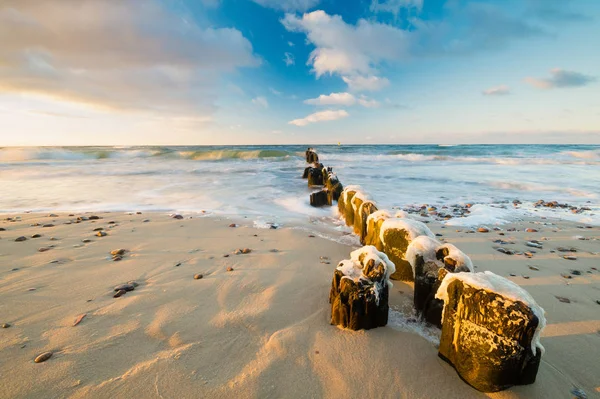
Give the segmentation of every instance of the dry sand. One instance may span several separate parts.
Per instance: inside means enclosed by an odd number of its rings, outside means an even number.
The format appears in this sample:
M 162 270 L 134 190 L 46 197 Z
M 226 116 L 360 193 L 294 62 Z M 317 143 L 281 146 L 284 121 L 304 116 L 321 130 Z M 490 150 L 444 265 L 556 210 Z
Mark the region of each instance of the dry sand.
M 329 325 L 328 296 L 333 269 L 338 261 L 348 257 L 352 247 L 327 240 L 297 229 L 258 230 L 245 225 L 243 219 L 236 228 L 227 227 L 232 221 L 197 217 L 177 220 L 163 214 L 99 214 L 102 219 L 64 225 L 82 215 L 52 217 L 36 214 L 4 215 L 0 226 L 0 278 L 0 323 L 10 323 L 10 328 L 0 329 L 0 398 L 318 398 L 322 397 L 419 398 L 570 398 L 573 387 L 582 388 L 589 397 L 600 397 L 600 303 L 600 273 L 591 267 L 600 268 L 600 228 L 587 229 L 568 224 L 548 225 L 533 221 L 520 224 L 517 232 L 469 233 L 431 223 L 432 230 L 470 255 L 478 271 L 489 270 L 510 278 L 527 289 L 545 310 L 548 324 L 541 341 L 546 348 L 536 383 L 495 394 L 481 394 L 463 383 L 451 367 L 437 357 L 436 345 L 413 331 L 423 326 L 410 320 L 412 285 L 396 282 L 390 296 L 394 319 L 388 327 L 359 332 L 345 331 Z M 532 258 L 496 252 L 493 239 L 517 242 L 501 246 L 526 252 L 525 239 L 548 239 Z M 140 286 L 120 298 L 113 298 L 113 286 L 135 280 Z M 566 260 L 551 251 L 560 246 L 577 247 L 577 260 Z M 130 250 L 121 261 L 113 262 L 109 251 L 120 248 Z M 44 363 L 34 363 L 35 356 L 50 350 L 55 354 Z M 232 255 L 237 248 L 252 248 L 250 255 Z M 560 276 L 574 269 L 582 273 L 568 280 Z M 94 228 L 102 227 L 109 235 L 96 238 Z M 524 233 L 525 227 L 535 227 L 539 233 Z M 77 316 L 87 315 L 77 326 L 72 326 Z M 19 235 L 29 237 L 25 242 L 14 242 Z M 321 256 L 331 258 L 331 264 L 322 263 Z M 3 218 L 21 216 L 15 223 Z M 556 296 L 570 299 L 570 303 L 560 302 Z M 193 275 L 203 273 L 203 279 L 195 280 Z M 577 234 L 591 239 L 578 241 Z

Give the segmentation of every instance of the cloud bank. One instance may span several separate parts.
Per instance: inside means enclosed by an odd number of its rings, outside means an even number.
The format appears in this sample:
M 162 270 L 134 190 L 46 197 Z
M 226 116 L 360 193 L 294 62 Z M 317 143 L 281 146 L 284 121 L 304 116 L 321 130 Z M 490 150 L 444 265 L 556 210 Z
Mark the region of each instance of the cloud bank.
M 253 67 L 260 64 L 260 60 L 254 55 L 251 43 L 236 29 L 202 27 L 169 10 L 158 0 L 107 1 L 103 0 L 64 0 L 60 1 L 4 0 L 0 8 L 0 93 L 27 93 L 49 97 L 63 101 L 82 103 L 101 108 L 123 111 L 148 111 L 182 115 L 193 115 L 201 118 L 212 113 L 217 93 L 216 85 L 222 74 L 243 67 Z

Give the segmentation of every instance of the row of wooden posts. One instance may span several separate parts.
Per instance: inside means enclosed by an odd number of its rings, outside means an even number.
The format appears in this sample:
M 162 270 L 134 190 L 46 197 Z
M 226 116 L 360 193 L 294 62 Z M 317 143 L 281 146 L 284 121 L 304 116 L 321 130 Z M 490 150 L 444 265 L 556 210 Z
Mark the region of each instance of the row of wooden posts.
M 388 303 L 390 280 L 414 281 L 414 306 L 421 320 L 442 329 L 438 356 L 453 366 L 464 381 L 482 392 L 496 392 L 514 385 L 523 385 L 535 382 L 543 348 L 539 344 L 539 335 L 545 323 L 543 312 L 535 303 L 518 300 L 514 292 L 532 300 L 522 288 L 508 280 L 489 272 L 475 273 L 470 258 L 451 244 L 441 244 L 425 224 L 408 218 L 402 211 L 394 215 L 381 209 L 357 186 L 343 187 L 332 169 L 322 165 L 316 152 L 310 148 L 306 151 L 306 160 L 310 165 L 303 171 L 309 187 L 324 187 L 309 195 L 312 206 L 332 206 L 335 200 L 340 215 L 359 238 L 364 247 L 351 253 L 351 259 L 340 262 L 334 273 L 329 299 L 332 309 L 331 323 L 352 330 L 376 328 L 387 325 L 389 308 Z M 512 295 L 489 287 L 510 287 Z

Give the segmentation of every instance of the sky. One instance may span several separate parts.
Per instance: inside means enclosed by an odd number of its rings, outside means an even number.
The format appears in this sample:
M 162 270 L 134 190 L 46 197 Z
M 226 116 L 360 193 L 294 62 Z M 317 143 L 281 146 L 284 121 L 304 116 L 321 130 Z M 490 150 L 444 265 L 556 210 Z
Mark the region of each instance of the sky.
M 524 143 L 600 143 L 600 0 L 31 0 L 0 0 L 0 146 L 285 144 Z

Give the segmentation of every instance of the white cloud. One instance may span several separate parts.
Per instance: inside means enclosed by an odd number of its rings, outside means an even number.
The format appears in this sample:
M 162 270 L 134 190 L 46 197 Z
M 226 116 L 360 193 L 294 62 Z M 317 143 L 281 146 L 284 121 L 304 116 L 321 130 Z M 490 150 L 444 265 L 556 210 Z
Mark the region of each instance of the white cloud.
M 381 62 L 390 61 L 398 61 L 408 56 L 408 33 L 392 26 L 362 19 L 355 25 L 346 24 L 339 15 L 330 16 L 321 9 L 304 15 L 300 17 L 294 14 L 287 14 L 281 22 L 288 31 L 305 33 L 308 41 L 316 46 L 310 55 L 308 62 L 313 68 L 314 72 L 318 78 L 324 74 L 338 74 L 343 76 L 372 75 Z
M 290 66 L 295 64 L 295 58 L 293 54 L 288 52 L 285 52 L 284 55 L 284 59 L 283 59 L 286 66 Z
M 317 5 L 321 0 L 251 0 L 264 7 L 271 8 L 278 10 L 289 12 L 294 12 L 298 11 L 303 12 Z
M 283 93 L 271 87 L 270 86 L 269 91 L 275 95 L 280 96 L 283 94 Z
M 255 105 L 259 106 L 266 109 L 270 107 L 269 106 L 267 99 L 264 97 L 260 96 L 251 100 L 251 102 Z
M 289 41 L 287 43 L 289 47 L 294 47 L 295 45 L 293 42 Z
M 304 118 L 300 119 L 296 119 L 289 122 L 288 123 L 292 125 L 301 126 L 299 127 L 305 126 L 311 123 L 315 123 L 325 121 L 331 121 L 340 119 L 350 116 L 345 110 L 327 110 L 314 113 Z
M 251 43 L 237 29 L 201 27 L 177 14 L 158 0 L 132 0 L 128 2 L 96 0 L 82 2 L 71 0 L 58 1 L 4 0 L 0 6 L 0 50 L 0 93 L 27 93 L 119 111 L 147 111 L 203 118 L 213 112 L 218 90 L 218 82 L 223 73 L 241 67 L 258 65 L 260 61 L 254 56 Z
M 371 11 L 376 13 L 379 12 L 385 12 L 394 14 L 396 17 L 402 9 L 414 10 L 419 11 L 423 8 L 423 0 L 372 0 L 370 8 Z
M 347 84 L 349 89 L 356 92 L 365 91 L 378 91 L 388 86 L 390 82 L 387 78 L 381 78 L 377 76 L 372 75 L 368 76 L 359 76 L 346 76 L 342 77 L 343 81 Z
M 305 100 L 304 103 L 306 104 L 323 106 L 324 105 L 330 105 L 351 106 L 356 104 L 357 100 L 352 94 L 348 93 L 332 93 L 328 95 L 320 95 L 318 98 Z
M 499 85 L 501 86 L 492 87 L 483 91 L 482 94 L 486 96 L 499 96 L 506 95 L 510 94 L 510 89 L 508 86 L 504 85 Z
M 364 96 L 360 96 L 357 101 L 358 101 L 358 104 L 364 107 L 369 108 L 376 108 L 380 106 L 379 102 L 373 99 L 370 99 Z
M 377 107 L 380 105 L 376 100 L 370 99 L 365 96 L 356 97 L 350 93 L 345 92 L 343 93 L 332 93 L 328 95 L 321 95 L 317 98 L 305 100 L 304 103 L 309 105 L 328 106 L 334 105 L 343 106 L 352 106 L 358 104 L 364 107 L 371 108 Z
M 541 89 L 565 88 L 574 87 L 581 87 L 594 82 L 596 78 L 578 72 L 563 70 L 565 69 L 555 68 L 550 71 L 550 78 L 541 79 L 530 77 L 525 78 L 526 82 L 535 87 Z

